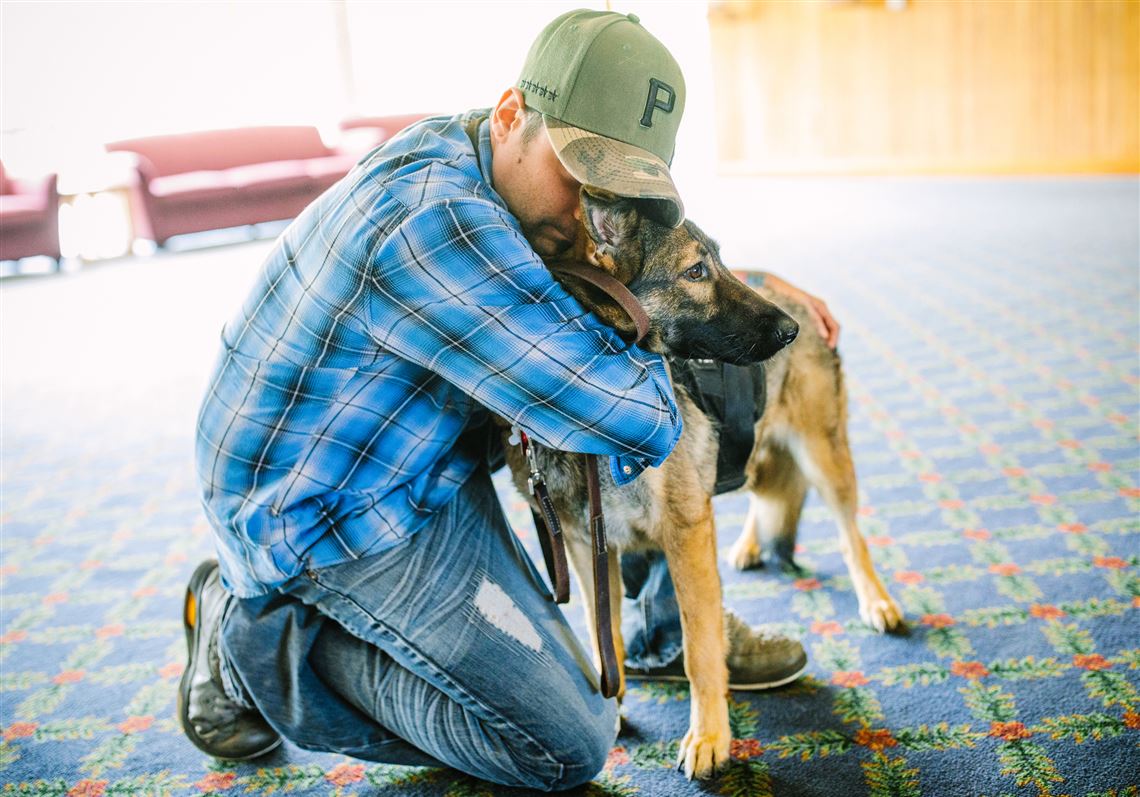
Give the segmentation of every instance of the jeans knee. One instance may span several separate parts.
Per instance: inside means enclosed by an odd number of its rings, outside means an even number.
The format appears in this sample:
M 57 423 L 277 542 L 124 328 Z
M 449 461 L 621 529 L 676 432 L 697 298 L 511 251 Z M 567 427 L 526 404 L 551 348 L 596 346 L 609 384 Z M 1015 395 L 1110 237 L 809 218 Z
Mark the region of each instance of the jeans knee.
M 555 757 L 564 765 L 562 774 L 550 787 L 549 791 L 560 791 L 577 787 L 589 782 L 604 768 L 617 736 L 618 726 L 618 707 L 617 700 L 605 700 L 599 713 L 577 727 L 566 726 L 567 736 L 561 748 L 555 751 Z

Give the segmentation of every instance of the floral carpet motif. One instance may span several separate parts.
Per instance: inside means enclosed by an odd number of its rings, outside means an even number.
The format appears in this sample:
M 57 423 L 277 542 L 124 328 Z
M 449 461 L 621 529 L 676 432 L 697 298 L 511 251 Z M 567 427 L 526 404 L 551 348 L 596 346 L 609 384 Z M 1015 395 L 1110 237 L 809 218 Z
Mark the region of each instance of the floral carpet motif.
M 632 682 L 623 709 L 625 724 L 602 773 L 579 795 L 635 795 L 1110 796 L 1137 795 L 1140 778 L 1140 277 L 1136 180 L 962 181 L 893 187 L 911 216 L 854 239 L 824 235 L 741 246 L 739 255 L 824 295 L 844 326 L 841 343 L 850 399 L 850 433 L 860 484 L 860 523 L 879 571 L 907 613 L 908 632 L 881 637 L 861 625 L 833 521 L 814 495 L 801 520 L 796 573 L 771 565 L 741 573 L 721 565 L 726 603 L 751 622 L 773 622 L 802 638 L 811 658 L 807 675 L 790 687 L 767 693 L 730 693 L 733 761 L 721 778 L 689 784 L 671 766 L 690 714 L 687 685 Z M 191 413 L 216 336 L 206 336 L 202 357 L 161 357 L 161 344 L 99 336 L 118 315 L 191 325 L 212 297 L 179 288 L 230 267 L 226 260 L 264 254 L 257 248 L 160 255 L 129 271 L 130 279 L 185 299 L 147 312 L 121 297 L 114 264 L 63 282 L 6 285 L 0 624 L 0 795 L 424 795 L 456 797 L 521 793 L 444 770 L 379 765 L 283 746 L 262 761 L 232 765 L 211 761 L 184 740 L 174 715 L 175 691 L 186 657 L 179 614 L 185 581 L 211 545 L 193 482 Z M 732 494 L 716 500 L 720 550 L 725 553 L 742 523 L 747 499 Z M 541 559 L 525 505 L 497 475 L 511 522 L 538 563 Z M 566 615 L 584 638 L 583 616 L 575 593 Z M 36 318 L 57 330 L 58 339 L 40 341 Z M 65 374 L 85 374 L 80 390 Z M 703 218 L 713 235 L 730 232 Z M 139 369 L 140 345 L 151 372 Z

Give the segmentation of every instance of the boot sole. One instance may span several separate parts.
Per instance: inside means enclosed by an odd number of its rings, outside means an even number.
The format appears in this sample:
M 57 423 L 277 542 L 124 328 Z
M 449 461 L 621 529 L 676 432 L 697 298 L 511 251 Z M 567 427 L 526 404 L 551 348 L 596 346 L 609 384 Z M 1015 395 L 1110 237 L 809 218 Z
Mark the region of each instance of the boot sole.
M 806 656 L 801 665 L 790 674 L 771 681 L 748 683 L 739 683 L 729 680 L 728 689 L 735 691 L 762 691 L 777 688 L 791 683 L 799 679 L 807 669 L 807 661 Z M 683 683 L 689 683 L 689 678 L 684 675 L 665 674 L 659 675 L 631 672 L 626 670 L 626 680 L 661 681 Z

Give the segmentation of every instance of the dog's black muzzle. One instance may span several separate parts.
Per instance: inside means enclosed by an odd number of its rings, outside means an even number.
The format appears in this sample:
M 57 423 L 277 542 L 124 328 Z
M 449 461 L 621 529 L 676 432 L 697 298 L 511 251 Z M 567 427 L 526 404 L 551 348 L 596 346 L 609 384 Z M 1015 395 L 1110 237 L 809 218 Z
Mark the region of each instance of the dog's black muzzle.
M 727 333 L 722 351 L 716 358 L 737 365 L 746 365 L 764 361 L 794 341 L 799 331 L 799 324 L 778 306 L 762 297 L 751 288 L 739 282 L 732 282 L 724 286 L 723 291 L 725 310 L 720 314 L 722 319 L 717 326 L 725 325 Z
M 705 322 L 690 322 L 676 329 L 677 338 L 682 344 L 670 347 L 676 356 L 696 359 L 711 359 L 736 365 L 747 365 L 764 361 L 794 341 L 799 331 L 799 324 L 776 306 L 756 297 L 767 306 L 759 313 L 743 311 L 733 314 L 726 312 Z
M 773 308 L 774 312 L 766 313 L 752 328 L 750 332 L 741 336 L 742 342 L 747 344 L 734 349 L 730 347 L 718 358 L 736 365 L 746 365 L 764 361 L 775 354 L 794 341 L 799 331 L 799 325 L 795 320 L 778 308 Z

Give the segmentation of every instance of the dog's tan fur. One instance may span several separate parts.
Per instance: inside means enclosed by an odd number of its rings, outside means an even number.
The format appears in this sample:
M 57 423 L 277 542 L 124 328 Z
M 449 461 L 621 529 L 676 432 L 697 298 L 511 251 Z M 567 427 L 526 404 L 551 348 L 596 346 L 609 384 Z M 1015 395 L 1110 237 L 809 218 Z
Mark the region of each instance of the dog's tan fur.
M 680 608 L 685 668 L 691 687 L 691 724 L 679 747 L 678 761 L 688 777 L 708 777 L 728 761 L 731 738 L 727 705 L 727 647 L 712 500 L 715 485 L 718 442 L 716 430 L 680 385 L 674 388 L 685 431 L 663 466 L 646 470 L 636 481 L 621 488 L 602 478 L 602 497 L 608 532 L 612 632 L 620 671 L 619 700 L 625 691 L 619 550 L 663 549 Z M 863 618 L 879 630 L 896 626 L 902 615 L 876 575 L 855 522 L 856 482 L 846 439 L 846 408 L 838 357 L 819 339 L 801 307 L 786 307 L 800 319 L 801 339 L 774 359 L 767 375 L 768 408 L 757 427 L 757 441 L 746 470 L 753 505 L 731 558 L 736 567 L 749 567 L 759 562 L 761 538 L 794 543 L 795 528 L 808 483 L 817 487 L 840 519 L 844 556 L 856 587 Z M 583 193 L 583 214 L 587 235 L 567 258 L 603 269 L 631 287 L 651 320 L 650 333 L 642 345 L 652 351 L 683 356 L 711 356 L 702 346 L 742 363 L 764 359 L 785 344 L 772 338 L 774 328 L 791 324 L 771 295 L 766 300 L 734 278 L 721 263 L 714 244 L 690 223 L 671 231 L 641 217 L 630 203 L 609 204 Z M 587 523 L 584 465 L 582 456 L 535 447 L 564 532 L 568 555 L 585 607 L 596 667 L 601 670 L 595 627 L 591 540 Z M 562 283 L 588 308 L 619 331 L 630 331 L 632 322 L 604 295 L 583 281 L 565 276 Z M 519 448 L 508 445 L 507 458 L 519 490 L 525 495 L 529 468 Z M 706 264 L 709 279 L 689 280 L 694 264 Z

